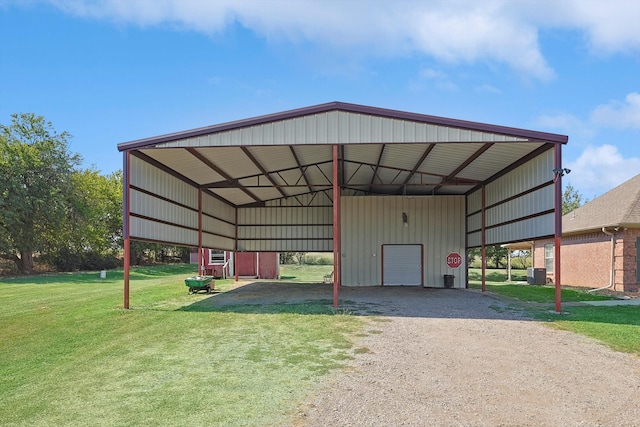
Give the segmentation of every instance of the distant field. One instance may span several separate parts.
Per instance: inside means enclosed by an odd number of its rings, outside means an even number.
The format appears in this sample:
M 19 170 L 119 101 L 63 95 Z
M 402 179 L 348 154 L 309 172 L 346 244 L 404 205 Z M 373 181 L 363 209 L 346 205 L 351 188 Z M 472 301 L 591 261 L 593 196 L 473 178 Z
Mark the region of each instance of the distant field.
M 281 265 L 280 268 L 281 279 L 291 281 L 314 282 L 323 282 L 323 277 L 333 271 L 333 265 L 305 265 L 289 264 L 287 265 Z

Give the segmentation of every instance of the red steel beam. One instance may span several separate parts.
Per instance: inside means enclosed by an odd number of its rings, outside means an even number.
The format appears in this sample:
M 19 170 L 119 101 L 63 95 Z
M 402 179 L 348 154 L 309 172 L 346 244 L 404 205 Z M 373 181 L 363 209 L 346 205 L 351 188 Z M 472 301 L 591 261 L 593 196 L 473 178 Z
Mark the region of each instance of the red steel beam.
M 333 295 L 333 307 L 337 309 L 338 303 L 338 290 L 341 284 L 341 245 L 340 222 L 340 197 L 339 174 L 338 161 L 339 163 L 338 149 L 338 145 L 333 145 L 333 232 L 334 266 Z
M 238 208 L 236 208 L 235 211 L 235 241 L 234 262 L 235 278 L 235 282 L 239 282 L 239 272 L 237 260 L 238 246 Z
M 561 170 L 562 166 L 562 145 L 558 143 L 554 147 L 554 188 L 555 192 L 554 203 L 555 213 L 554 211 L 555 225 L 554 248 L 554 270 L 555 292 L 555 311 L 561 313 L 561 248 L 562 226 L 562 176 L 563 174 Z
M 482 287 L 482 292 L 486 292 L 486 211 L 486 187 L 483 183 L 481 193 L 481 201 L 482 205 L 481 210 L 481 248 L 482 282 L 481 289 Z
M 129 298 L 130 290 L 130 286 L 129 282 L 130 274 L 130 151 L 125 151 L 123 157 L 123 228 L 124 250 L 124 298 L 123 305 L 124 309 L 130 309 L 130 304 Z
M 202 238 L 202 189 L 199 189 L 198 192 L 198 271 L 198 275 L 204 275 L 203 255 Z

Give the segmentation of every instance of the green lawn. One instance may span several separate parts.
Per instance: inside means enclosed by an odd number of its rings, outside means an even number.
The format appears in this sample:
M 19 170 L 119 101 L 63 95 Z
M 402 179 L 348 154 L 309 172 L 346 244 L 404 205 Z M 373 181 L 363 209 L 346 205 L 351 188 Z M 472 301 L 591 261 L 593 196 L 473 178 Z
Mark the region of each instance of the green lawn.
M 563 307 L 563 314 L 554 314 L 538 312 L 534 313 L 535 317 L 541 320 L 547 321 L 550 326 L 587 336 L 595 339 L 615 350 L 634 354 L 640 358 L 640 306 L 618 306 L 604 307 L 582 306 Z
M 253 426 L 288 424 L 295 406 L 320 376 L 344 363 L 353 346 L 351 338 L 363 331 L 364 319 L 333 312 L 330 302 L 301 305 L 256 306 L 214 311 L 202 310 L 202 301 L 212 296 L 205 294 L 189 295 L 183 279 L 194 273 L 193 265 L 164 267 L 133 269 L 131 276 L 131 310 L 122 310 L 122 271 L 109 271 L 106 280 L 100 280 L 97 273 L 59 274 L 0 281 L 0 420 L 2 425 L 46 426 L 55 425 L 242 425 Z M 229 289 L 231 281 L 216 281 L 216 289 Z
M 588 336 L 601 342 L 615 350 L 632 353 L 640 357 L 640 306 L 580 306 L 564 303 L 612 299 L 610 296 L 589 293 L 582 289 L 561 288 L 562 313 L 555 313 L 553 309 L 555 300 L 555 286 L 536 286 L 506 282 L 506 272 L 502 270 L 488 270 L 487 275 L 486 290 L 501 295 L 527 303 L 537 303 L 527 308 L 533 317 L 546 322 L 550 326 Z M 480 289 L 481 285 L 479 269 L 469 269 L 470 288 Z M 522 275 L 526 278 L 526 270 L 512 272 L 512 277 Z
M 306 265 L 288 264 L 280 266 L 280 272 L 282 280 L 308 282 L 323 282 L 323 277 L 333 271 L 333 265 Z
M 364 332 L 366 319 L 332 311 L 331 300 L 301 304 L 245 305 L 218 307 L 206 304 L 207 294 L 189 295 L 183 279 L 195 273 L 192 265 L 132 269 L 131 277 L 131 310 L 122 310 L 122 271 L 108 271 L 107 279 L 101 280 L 98 273 L 61 274 L 0 280 L 0 424 L 28 426 L 72 425 L 180 425 L 243 426 L 286 425 L 292 423 L 296 406 L 322 375 L 340 366 L 357 350 L 351 340 Z M 640 355 L 640 307 L 563 307 L 563 314 L 553 314 L 553 288 L 508 284 L 490 283 L 489 290 L 536 303 L 530 308 L 532 315 L 552 326 L 591 336 L 618 350 Z M 282 266 L 282 275 L 290 279 L 316 281 L 332 270 L 332 266 Z M 216 281 L 216 290 L 229 291 L 233 281 Z M 575 300 L 586 297 L 565 290 L 562 299 Z

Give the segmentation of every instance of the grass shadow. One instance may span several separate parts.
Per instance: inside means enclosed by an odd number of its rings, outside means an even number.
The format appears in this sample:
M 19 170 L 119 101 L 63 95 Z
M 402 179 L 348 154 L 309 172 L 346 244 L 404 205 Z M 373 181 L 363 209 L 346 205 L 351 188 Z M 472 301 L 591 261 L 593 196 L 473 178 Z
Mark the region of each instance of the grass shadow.
M 448 318 L 472 318 L 485 319 L 514 317 L 523 320 L 522 316 L 514 310 L 495 310 L 480 301 L 485 296 L 463 290 L 453 289 L 410 287 L 384 287 L 380 286 L 364 287 L 345 287 L 340 289 L 338 307 L 333 308 L 333 286 L 325 283 L 291 282 L 254 282 L 230 289 L 216 289 L 220 292 L 197 300 L 191 303 L 173 309 L 187 312 L 225 312 L 261 314 L 287 313 L 306 314 L 349 314 L 359 316 L 415 317 Z M 478 310 L 469 310 L 469 304 L 478 304 Z
M 329 315 L 340 314 L 365 315 L 372 316 L 383 314 L 382 304 L 372 301 L 363 302 L 352 299 L 340 298 L 338 308 L 333 307 L 333 286 L 325 283 L 295 282 L 254 282 L 227 290 L 216 289 L 215 293 L 188 305 L 178 308 L 177 311 L 194 312 L 230 312 L 248 314 L 279 314 L 283 313 L 298 314 L 325 314 Z

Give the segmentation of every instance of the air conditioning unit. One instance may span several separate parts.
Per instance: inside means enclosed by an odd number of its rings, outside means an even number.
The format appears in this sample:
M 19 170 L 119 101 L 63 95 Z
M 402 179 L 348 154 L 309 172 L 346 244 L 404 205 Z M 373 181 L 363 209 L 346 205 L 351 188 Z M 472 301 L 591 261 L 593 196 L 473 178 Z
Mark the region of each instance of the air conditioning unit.
M 527 268 L 527 283 L 531 285 L 542 285 L 546 284 L 546 268 Z

